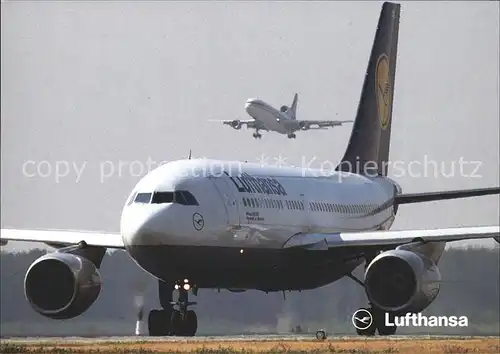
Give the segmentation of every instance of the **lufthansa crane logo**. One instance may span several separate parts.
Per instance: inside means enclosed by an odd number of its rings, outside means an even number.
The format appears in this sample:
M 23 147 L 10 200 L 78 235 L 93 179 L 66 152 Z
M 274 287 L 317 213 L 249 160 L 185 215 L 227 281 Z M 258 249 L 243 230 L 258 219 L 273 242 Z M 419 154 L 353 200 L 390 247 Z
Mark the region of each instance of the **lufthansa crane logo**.
M 204 228 L 204 219 L 202 215 L 198 213 L 194 213 L 193 216 L 193 225 L 196 230 L 199 231 Z
M 359 309 L 353 314 L 352 319 L 352 323 L 355 328 L 359 330 L 365 330 L 369 328 L 372 324 L 373 322 L 373 318 L 371 313 L 367 310 L 363 309 Z
M 390 117 L 391 111 L 392 93 L 390 79 L 389 64 L 389 60 L 386 54 L 381 54 L 377 61 L 375 73 L 375 85 L 377 112 L 380 122 L 382 129 L 386 129 L 388 125 Z

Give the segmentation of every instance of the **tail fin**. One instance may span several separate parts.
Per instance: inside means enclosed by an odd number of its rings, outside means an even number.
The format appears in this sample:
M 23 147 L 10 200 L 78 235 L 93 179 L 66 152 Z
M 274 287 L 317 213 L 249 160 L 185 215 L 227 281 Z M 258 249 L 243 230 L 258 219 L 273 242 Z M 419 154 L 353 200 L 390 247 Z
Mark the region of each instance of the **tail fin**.
M 375 175 L 387 175 L 392 117 L 392 112 L 396 64 L 400 9 L 400 4 L 384 2 L 382 8 L 365 78 L 352 133 L 344 156 L 336 170 L 365 174 L 369 173 Z
M 293 120 L 296 120 L 296 112 L 298 100 L 298 94 L 296 93 L 295 92 L 294 97 L 292 104 L 290 108 L 290 115 Z

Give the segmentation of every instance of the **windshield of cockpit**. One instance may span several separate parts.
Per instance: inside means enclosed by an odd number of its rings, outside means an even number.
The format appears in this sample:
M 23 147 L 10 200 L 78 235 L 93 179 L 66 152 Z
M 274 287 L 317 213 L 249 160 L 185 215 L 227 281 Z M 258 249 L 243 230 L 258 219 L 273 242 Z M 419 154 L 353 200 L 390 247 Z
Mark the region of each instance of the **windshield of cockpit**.
M 157 204 L 172 203 L 184 205 L 199 205 L 197 200 L 191 192 L 185 190 L 170 192 L 159 191 L 151 193 L 145 192 L 134 193 L 130 198 L 127 205 L 134 203 L 149 204 Z

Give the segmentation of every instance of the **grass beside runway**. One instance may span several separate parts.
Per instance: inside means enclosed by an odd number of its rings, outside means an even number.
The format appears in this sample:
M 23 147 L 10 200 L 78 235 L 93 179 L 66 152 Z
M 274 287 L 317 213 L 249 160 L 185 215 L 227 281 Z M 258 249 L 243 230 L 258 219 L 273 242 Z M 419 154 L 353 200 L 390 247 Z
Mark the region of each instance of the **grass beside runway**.
M 424 339 L 412 338 L 395 340 L 374 338 L 366 339 L 334 339 L 322 341 L 312 340 L 288 340 L 270 341 L 248 340 L 234 341 L 230 342 L 213 340 L 200 342 L 192 339 L 173 341 L 166 341 L 104 342 L 99 343 L 85 342 L 36 343 L 24 344 L 17 341 L 2 340 L 0 344 L 0 353 L 122 353 L 201 353 L 205 354 L 220 353 L 345 353 L 361 354 L 392 353 L 410 354 L 417 353 L 442 353 L 446 354 L 477 353 L 500 353 L 500 337 L 489 337 L 487 338 L 468 338 L 438 339 L 428 338 Z

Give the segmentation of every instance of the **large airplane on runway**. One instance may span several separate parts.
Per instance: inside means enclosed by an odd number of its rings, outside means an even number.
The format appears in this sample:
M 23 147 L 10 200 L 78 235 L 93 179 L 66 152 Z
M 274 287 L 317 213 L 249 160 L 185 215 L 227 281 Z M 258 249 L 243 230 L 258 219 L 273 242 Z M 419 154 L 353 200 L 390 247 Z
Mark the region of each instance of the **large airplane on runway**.
M 248 99 L 245 105 L 246 112 L 254 119 L 248 120 L 223 120 L 222 123 L 230 126 L 237 130 L 241 129 L 242 126 L 246 126 L 249 129 L 255 129 L 254 138 L 261 138 L 260 130 L 267 131 L 272 131 L 287 135 L 289 139 L 296 138 L 295 132 L 300 130 L 319 129 L 327 129 L 327 127 L 341 126 L 343 123 L 354 122 L 350 120 L 297 120 L 296 114 L 298 99 L 298 94 L 295 94 L 291 107 L 284 105 L 279 110 L 259 99 L 254 98 Z
M 396 333 L 396 327 L 387 325 L 383 317 L 422 312 L 433 302 L 439 293 L 441 277 L 438 265 L 447 241 L 493 238 L 500 243 L 500 226 L 389 231 L 401 206 L 405 204 L 499 194 L 499 187 L 425 193 L 404 193 L 399 185 L 387 176 L 400 10 L 400 4 L 385 2 L 382 8 L 352 133 L 345 153 L 335 172 L 326 177 L 321 171 L 296 167 L 275 167 L 249 163 L 201 159 L 179 160 L 162 165 L 141 179 L 131 192 L 122 211 L 119 234 L 77 231 L 1 229 L 2 244 L 9 240 L 43 242 L 59 249 L 38 258 L 27 270 L 24 281 L 26 298 L 35 311 L 52 319 L 69 319 L 84 313 L 96 300 L 101 290 L 100 265 L 107 248 L 125 250 L 139 266 L 158 280 L 161 310 L 152 310 L 148 317 L 149 334 L 153 336 L 174 335 L 194 336 L 197 330 L 197 318 L 187 294 L 198 295 L 199 289 L 225 289 L 236 291 L 255 289 L 267 292 L 297 291 L 317 288 L 348 276 L 364 287 L 373 321 L 367 328 L 356 330 L 359 335 L 388 335 Z M 353 277 L 352 270 L 365 263 L 364 281 Z M 178 299 L 173 302 L 173 293 L 178 290 Z M 354 165 L 363 167 L 353 170 Z

